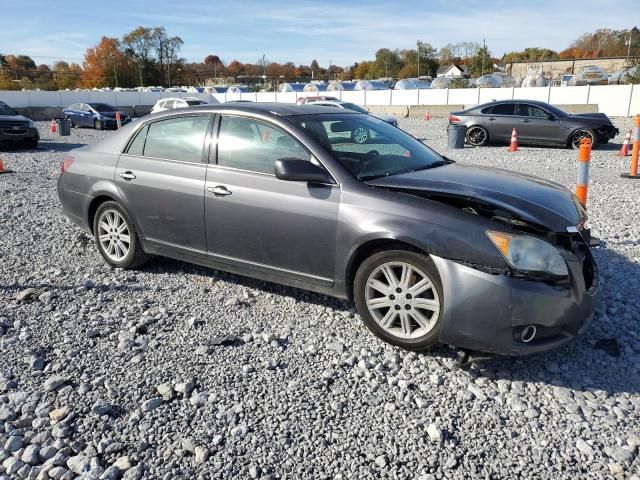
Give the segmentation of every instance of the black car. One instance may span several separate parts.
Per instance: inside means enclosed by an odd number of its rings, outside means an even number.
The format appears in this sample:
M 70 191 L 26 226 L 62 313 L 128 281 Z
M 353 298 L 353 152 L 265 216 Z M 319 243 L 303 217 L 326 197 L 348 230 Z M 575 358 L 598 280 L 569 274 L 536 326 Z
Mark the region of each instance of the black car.
M 36 126 L 34 122 L 28 118 L 21 115 L 10 107 L 5 102 L 0 101 L 0 143 L 20 144 L 30 148 L 36 148 L 40 137 Z
M 507 100 L 487 103 L 462 111 L 450 113 L 449 124 L 461 124 L 466 126 L 466 142 L 473 146 L 483 146 L 491 142 L 509 143 L 513 128 L 517 130 L 518 142 L 523 144 L 538 145 L 548 145 L 577 148 L 583 138 L 591 138 L 593 148 L 600 144 L 605 144 L 619 133 L 605 113 L 570 114 L 548 103 L 530 100 Z
M 120 113 L 121 121 L 121 126 L 131 121 L 130 117 L 113 106 L 103 103 L 77 103 L 63 109 L 63 113 L 66 119 L 70 121 L 72 127 L 77 127 L 81 126 L 94 128 L 98 130 L 107 129 L 113 129 L 117 128 L 116 113 Z

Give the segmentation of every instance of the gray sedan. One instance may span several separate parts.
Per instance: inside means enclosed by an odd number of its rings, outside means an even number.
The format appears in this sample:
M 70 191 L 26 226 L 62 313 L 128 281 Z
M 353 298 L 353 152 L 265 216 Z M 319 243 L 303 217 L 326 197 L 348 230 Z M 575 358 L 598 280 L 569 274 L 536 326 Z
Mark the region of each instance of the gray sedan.
M 492 142 L 509 143 L 513 129 L 517 130 L 518 142 L 523 144 L 538 145 L 547 145 L 578 148 L 582 138 L 589 138 L 594 148 L 599 144 L 604 144 L 617 135 L 618 131 L 604 113 L 570 114 L 548 103 L 530 100 L 506 100 L 483 104 L 463 111 L 452 112 L 449 118 L 449 124 L 461 124 L 466 126 L 466 142 L 473 146 L 481 146 Z
M 372 116 L 329 107 L 253 103 L 186 108 L 153 115 L 126 126 L 98 144 L 75 150 L 64 160 L 57 191 L 66 215 L 95 238 L 97 249 L 108 264 L 122 268 L 138 268 L 152 255 L 165 256 L 354 301 L 366 326 L 382 340 L 409 350 L 424 350 L 439 342 L 470 350 L 516 355 L 543 351 L 563 345 L 585 330 L 593 318 L 598 286 L 597 269 L 589 249 L 585 210 L 569 190 L 548 181 L 498 170 L 462 165 L 440 156 L 410 135 Z M 354 142 L 352 133 L 361 127 L 372 132 L 371 141 L 365 145 Z

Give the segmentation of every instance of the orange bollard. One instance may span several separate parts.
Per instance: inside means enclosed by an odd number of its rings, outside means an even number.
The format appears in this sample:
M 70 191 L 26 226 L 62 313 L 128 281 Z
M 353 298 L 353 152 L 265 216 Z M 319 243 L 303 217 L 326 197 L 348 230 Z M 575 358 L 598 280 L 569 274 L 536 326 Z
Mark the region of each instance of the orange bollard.
M 432 117 L 431 117 L 429 112 L 427 111 L 424 115 L 423 119 L 424 121 L 428 121 L 431 120 Z
M 53 117 L 50 126 L 50 133 L 57 133 L 57 124 L 54 118 Z
M 638 175 L 638 162 L 640 154 L 640 115 L 637 115 L 635 118 L 632 136 L 632 141 L 633 145 L 632 154 L 630 165 L 630 170 L 628 174 L 622 174 L 621 176 L 624 178 L 639 179 L 640 175 Z
M 518 151 L 517 132 L 516 128 L 513 128 L 510 146 L 508 150 L 510 152 L 514 152 Z
M 589 175 L 589 166 L 591 158 L 591 140 L 588 138 L 583 138 L 580 144 L 578 154 L 578 179 L 575 194 L 584 206 L 586 207 L 587 201 Z
M 625 137 L 623 144 L 621 147 L 620 151 L 618 152 L 617 156 L 621 157 L 628 156 L 629 154 L 629 148 L 632 131 L 633 130 L 629 130 Z

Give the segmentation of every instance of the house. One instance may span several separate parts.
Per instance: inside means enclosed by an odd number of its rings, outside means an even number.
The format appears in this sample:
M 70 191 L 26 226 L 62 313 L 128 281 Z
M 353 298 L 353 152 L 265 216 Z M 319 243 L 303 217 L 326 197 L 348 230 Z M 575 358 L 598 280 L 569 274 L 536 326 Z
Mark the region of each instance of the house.
M 444 65 L 440 67 L 437 72 L 437 76 L 440 77 L 468 78 L 470 77 L 468 69 L 466 65 L 454 64 L 450 65 Z

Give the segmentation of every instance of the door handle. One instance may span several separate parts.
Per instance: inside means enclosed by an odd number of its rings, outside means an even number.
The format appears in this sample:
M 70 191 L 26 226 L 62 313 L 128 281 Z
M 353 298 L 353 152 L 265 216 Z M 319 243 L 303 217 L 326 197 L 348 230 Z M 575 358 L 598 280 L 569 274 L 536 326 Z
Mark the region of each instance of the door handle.
M 120 175 L 121 177 L 126 180 L 132 180 L 136 178 L 136 175 L 134 174 L 130 171 L 124 171 L 126 172 L 120 173 Z
M 496 120 L 495 119 L 494 117 L 491 117 L 487 120 L 492 121 Z
M 228 190 L 225 186 L 217 185 L 219 186 L 212 187 L 208 187 L 207 190 L 217 196 L 224 196 L 231 195 L 232 192 Z
M 531 121 L 527 119 L 524 119 L 520 121 L 523 123 L 528 123 Z

